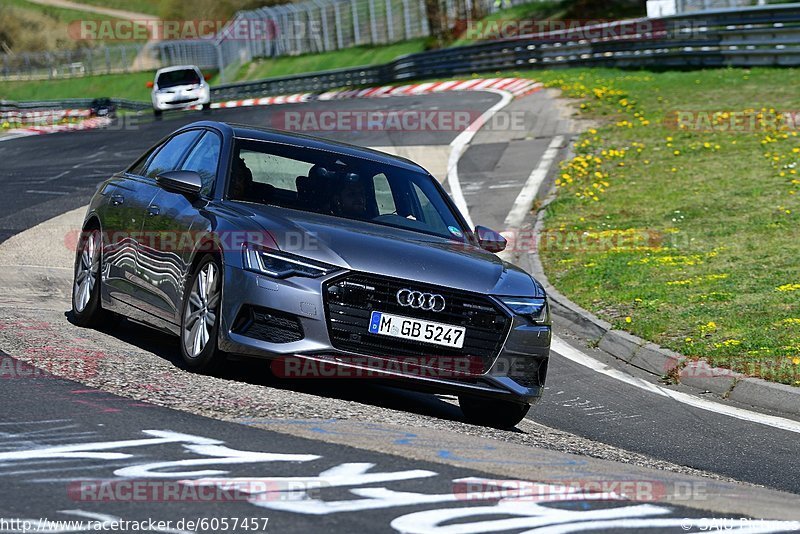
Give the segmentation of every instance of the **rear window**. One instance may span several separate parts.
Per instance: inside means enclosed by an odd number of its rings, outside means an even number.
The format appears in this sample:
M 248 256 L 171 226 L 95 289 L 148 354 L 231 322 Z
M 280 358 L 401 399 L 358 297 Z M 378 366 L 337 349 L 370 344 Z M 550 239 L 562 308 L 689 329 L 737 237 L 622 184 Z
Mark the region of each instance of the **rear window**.
M 200 77 L 194 69 L 186 69 L 182 70 L 172 71 L 161 73 L 158 77 L 156 84 L 159 88 L 165 88 L 183 85 L 193 85 L 201 83 Z

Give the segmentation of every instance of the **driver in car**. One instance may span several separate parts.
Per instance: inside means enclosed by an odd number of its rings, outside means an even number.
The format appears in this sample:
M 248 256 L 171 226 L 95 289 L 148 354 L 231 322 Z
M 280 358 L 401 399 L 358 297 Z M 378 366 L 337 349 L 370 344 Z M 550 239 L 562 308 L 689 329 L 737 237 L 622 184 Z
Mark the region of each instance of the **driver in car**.
M 332 210 L 335 215 L 351 218 L 363 219 L 367 218 L 367 192 L 360 175 L 353 173 L 346 173 L 332 199 Z

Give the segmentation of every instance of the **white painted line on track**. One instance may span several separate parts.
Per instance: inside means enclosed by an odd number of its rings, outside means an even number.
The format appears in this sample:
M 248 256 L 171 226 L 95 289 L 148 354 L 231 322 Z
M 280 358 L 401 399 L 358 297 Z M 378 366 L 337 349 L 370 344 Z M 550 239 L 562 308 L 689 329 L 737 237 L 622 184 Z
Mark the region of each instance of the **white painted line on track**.
M 525 218 L 530 211 L 534 200 L 555 159 L 564 140 L 564 136 L 558 135 L 553 138 L 544 153 L 537 167 L 532 171 L 514 203 L 504 222 L 506 230 L 516 229 L 520 227 Z
M 455 138 L 450 144 L 451 150 L 448 162 L 448 170 L 446 180 L 450 187 L 450 192 L 456 206 L 464 217 L 469 227 L 474 229 L 474 224 L 470 216 L 469 211 L 460 183 L 458 173 L 458 163 L 466 148 L 482 125 L 487 123 L 497 112 L 512 102 L 514 95 L 506 91 L 494 89 L 483 89 L 483 91 L 491 92 L 501 96 L 501 100 L 486 111 Z
M 667 389 L 608 366 L 577 349 L 556 336 L 553 336 L 551 350 L 572 361 L 602 374 L 653 394 L 659 395 L 696 408 L 746 421 L 800 434 L 800 422 L 760 413 L 719 403 L 682 392 Z

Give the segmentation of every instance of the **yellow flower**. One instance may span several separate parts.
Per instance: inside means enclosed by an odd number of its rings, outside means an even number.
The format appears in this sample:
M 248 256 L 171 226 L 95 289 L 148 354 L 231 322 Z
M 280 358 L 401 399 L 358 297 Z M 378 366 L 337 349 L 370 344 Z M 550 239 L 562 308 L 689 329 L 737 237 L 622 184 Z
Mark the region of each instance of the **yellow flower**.
M 631 323 L 632 322 L 632 318 L 630 316 L 626 316 L 625 318 L 625 322 L 627 323 Z
M 783 292 L 791 292 L 800 290 L 800 284 L 788 284 L 782 285 L 776 288 L 776 291 Z

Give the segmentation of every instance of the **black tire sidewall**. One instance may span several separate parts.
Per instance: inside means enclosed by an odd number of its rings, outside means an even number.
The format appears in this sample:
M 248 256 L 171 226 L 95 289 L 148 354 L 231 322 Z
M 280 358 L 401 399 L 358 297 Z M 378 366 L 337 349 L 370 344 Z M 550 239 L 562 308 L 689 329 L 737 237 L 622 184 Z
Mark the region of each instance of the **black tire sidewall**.
M 510 429 L 516 427 L 528 413 L 530 405 L 510 401 L 464 396 L 459 396 L 459 404 L 465 417 L 469 423 L 503 429 Z

